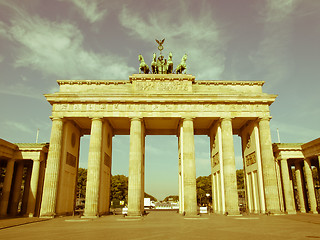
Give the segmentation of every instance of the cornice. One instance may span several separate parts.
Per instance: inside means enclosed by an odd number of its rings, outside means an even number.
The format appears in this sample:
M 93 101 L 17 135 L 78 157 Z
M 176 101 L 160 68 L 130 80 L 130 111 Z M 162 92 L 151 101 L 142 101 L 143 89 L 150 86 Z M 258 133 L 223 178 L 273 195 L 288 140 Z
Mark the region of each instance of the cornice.
M 118 85 L 125 84 L 129 84 L 131 83 L 127 80 L 57 80 L 59 86 L 64 85 Z
M 269 104 L 269 105 L 275 101 L 276 95 L 239 95 L 241 96 L 235 95 L 211 95 L 194 94 L 190 96 L 188 94 L 182 95 L 183 94 L 169 95 L 171 94 L 165 95 L 164 94 L 158 95 L 154 94 L 142 96 L 139 94 L 127 94 L 115 95 L 117 94 L 106 96 L 103 94 L 94 94 L 90 95 L 86 94 L 77 94 L 76 96 L 73 94 L 64 94 L 57 93 L 53 94 L 44 95 L 50 103 L 62 103 L 66 102 L 71 103 L 144 103 L 142 102 L 151 103 L 203 103 L 201 104 L 225 103 L 236 104 L 234 103 L 245 104 L 258 104 L 256 103 L 265 104 Z
M 250 86 L 263 86 L 265 82 L 266 81 L 240 81 L 222 80 L 198 80 L 193 84 L 200 85 L 230 85 L 235 86 L 233 85 Z

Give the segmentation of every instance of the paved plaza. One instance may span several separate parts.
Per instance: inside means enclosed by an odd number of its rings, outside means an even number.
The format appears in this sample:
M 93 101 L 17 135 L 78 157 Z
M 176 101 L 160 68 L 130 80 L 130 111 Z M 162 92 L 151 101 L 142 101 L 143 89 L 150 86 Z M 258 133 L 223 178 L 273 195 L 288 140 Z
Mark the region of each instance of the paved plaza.
M 320 216 L 308 214 L 269 216 L 263 215 L 238 216 L 204 215 L 194 218 L 185 218 L 174 212 L 161 212 L 155 211 L 140 219 L 130 218 L 125 218 L 121 216 L 106 216 L 96 219 L 82 219 L 78 217 L 63 217 L 39 222 L 38 218 L 32 218 L 38 222 L 30 223 L 27 218 L 9 219 L 0 219 L 0 239 L 57 239 L 145 239 L 251 239 L 315 239 L 320 238 Z M 11 220 L 12 227 L 8 226 Z

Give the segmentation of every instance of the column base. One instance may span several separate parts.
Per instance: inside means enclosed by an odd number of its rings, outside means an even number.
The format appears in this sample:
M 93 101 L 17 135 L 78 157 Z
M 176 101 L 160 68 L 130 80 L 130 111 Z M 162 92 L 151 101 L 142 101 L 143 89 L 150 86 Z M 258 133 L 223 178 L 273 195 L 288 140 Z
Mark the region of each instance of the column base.
M 125 218 L 128 219 L 140 219 L 144 216 L 141 215 L 139 216 L 129 215 L 125 215 Z
M 39 218 L 46 218 L 50 219 L 55 217 L 54 213 L 53 215 L 40 215 Z
M 228 211 L 224 213 L 224 215 L 229 216 L 242 216 L 239 211 Z
M 143 215 L 143 213 L 139 212 L 128 212 L 126 216 L 127 217 L 142 217 Z
M 292 215 L 298 213 L 295 211 L 288 211 L 287 213 L 288 215 Z
M 99 218 L 99 215 L 91 214 L 83 214 L 85 215 L 81 216 L 81 218 L 86 219 L 94 219 Z
M 200 216 L 198 212 L 189 212 L 191 213 L 186 212 L 184 215 L 184 216 L 189 217 L 191 217 Z

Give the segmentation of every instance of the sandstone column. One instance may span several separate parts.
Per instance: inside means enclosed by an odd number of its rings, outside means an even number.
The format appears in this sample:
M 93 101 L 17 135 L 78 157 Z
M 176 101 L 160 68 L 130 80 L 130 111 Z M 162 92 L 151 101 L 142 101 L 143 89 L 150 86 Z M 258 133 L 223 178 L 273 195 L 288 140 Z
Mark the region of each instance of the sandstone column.
M 252 181 L 253 195 L 253 199 L 254 211 L 255 213 L 259 213 L 260 212 L 259 199 L 258 187 L 257 180 L 257 176 L 256 171 L 253 171 L 251 174 Z
M 40 217 L 48 217 L 50 218 L 55 216 L 57 197 L 58 184 L 60 172 L 60 168 L 61 154 L 63 135 L 63 119 L 59 118 L 52 118 L 52 129 L 51 133 L 49 150 L 48 154 L 44 185 L 40 215 Z
M 194 143 L 194 135 L 193 118 L 184 118 L 182 123 L 183 127 L 183 169 L 184 175 L 183 173 L 184 185 L 184 208 L 186 215 L 198 215 L 197 209 L 197 205 L 196 182 L 196 173 Z
M 21 189 L 23 174 L 24 166 L 23 162 L 17 162 L 16 172 L 12 190 L 12 199 L 10 204 L 9 213 L 9 214 L 13 216 L 17 215 L 18 211 L 18 207 L 20 199 L 21 193 Z
M 83 218 L 93 218 L 98 217 L 99 213 L 99 197 L 100 191 L 99 193 L 100 185 L 101 163 L 102 155 L 101 151 L 102 149 L 102 127 L 103 123 L 101 118 L 92 118 L 91 130 L 90 143 L 89 147 L 88 166 L 88 170 L 86 190 L 85 207 L 84 214 Z
M 317 203 L 315 194 L 315 190 L 313 180 L 311 165 L 310 159 L 306 159 L 304 160 L 305 172 L 305 176 L 307 184 L 309 201 L 310 203 L 310 210 L 313 212 L 311 213 L 317 214 Z
M 304 189 L 302 184 L 305 184 L 302 181 L 303 178 L 302 173 L 302 168 L 299 162 L 296 162 L 295 165 L 295 172 L 297 184 L 297 190 L 299 198 L 300 206 L 300 212 L 302 213 L 306 213 L 305 202 Z
M 248 209 L 251 214 L 254 210 L 253 201 L 252 197 L 253 198 L 252 180 L 252 176 L 251 178 L 252 173 L 245 173 L 246 179 L 247 194 L 248 208 Z
M 218 172 L 217 171 L 216 177 L 217 193 L 218 205 L 217 203 L 218 209 L 218 213 L 222 214 L 224 209 L 224 203 L 222 197 L 222 190 L 223 190 L 221 186 L 221 174 Z
M 216 178 L 216 173 L 212 173 L 212 200 L 213 212 L 216 213 L 217 213 L 218 209 L 217 205 L 218 201 L 217 197 L 217 193 Z
M 288 214 L 295 214 L 296 212 L 295 205 L 293 188 L 292 183 L 290 179 L 290 175 L 289 173 L 287 159 L 282 159 L 280 160 L 281 166 L 282 179 L 284 194 L 285 200 L 286 210 Z
M 143 153 L 142 138 L 144 137 L 142 129 L 143 121 L 141 118 L 131 118 L 130 135 L 130 148 L 129 163 L 128 198 L 128 216 L 141 216 L 142 212 L 142 206 L 141 205 L 143 196 L 142 195 L 142 167 L 143 161 L 142 163 Z
M 28 165 L 27 164 L 26 178 L 25 176 L 24 188 L 22 201 L 21 210 L 20 214 L 25 215 L 27 210 L 28 199 L 30 190 L 30 185 L 32 169 L 32 166 Z
M 222 148 L 223 166 L 224 176 L 225 192 L 225 196 L 226 212 L 231 215 L 239 214 L 239 213 L 237 186 L 235 160 L 234 150 L 233 137 L 232 123 L 231 118 L 224 118 L 221 120 L 222 142 Z
M 265 192 L 266 208 L 268 212 L 275 213 L 280 213 L 280 205 L 278 192 L 276 172 L 275 169 L 275 163 L 273 153 L 271 138 L 270 131 L 269 118 L 267 117 L 265 118 L 261 118 L 259 122 L 259 131 L 261 150 L 262 169 L 264 181 Z
M 6 171 L 3 185 L 2 194 L 3 192 L 2 196 L 0 208 L 0 216 L 4 216 L 7 215 L 8 206 L 10 194 L 11 187 L 13 174 L 14 170 L 14 166 L 15 160 L 11 159 L 7 161 Z
M 31 177 L 30 184 L 30 188 L 28 196 L 28 201 L 27 210 L 26 214 L 30 217 L 33 217 L 34 215 L 36 200 L 38 187 L 40 168 L 40 161 L 38 160 L 34 160 L 33 163 Z

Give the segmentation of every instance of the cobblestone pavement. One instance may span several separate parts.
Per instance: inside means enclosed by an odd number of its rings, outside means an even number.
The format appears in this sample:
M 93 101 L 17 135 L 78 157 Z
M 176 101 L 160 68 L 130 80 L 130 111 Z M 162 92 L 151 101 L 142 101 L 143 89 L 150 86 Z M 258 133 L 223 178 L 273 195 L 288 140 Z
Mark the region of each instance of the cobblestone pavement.
M 38 218 L 33 218 L 34 223 L 31 223 L 27 218 L 13 219 L 0 219 L 0 226 L 7 226 L 0 230 L 0 239 L 47 239 L 93 239 L 185 239 L 273 239 L 320 239 L 320 215 L 304 214 L 290 215 L 268 216 L 263 215 L 235 216 L 203 215 L 201 217 L 189 218 L 185 218 L 174 212 L 158 212 L 154 211 L 147 216 L 140 218 L 125 218 L 121 216 L 106 216 L 96 219 L 82 219 L 78 217 L 62 217 L 40 222 Z M 10 221 L 13 225 L 10 228 Z

